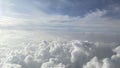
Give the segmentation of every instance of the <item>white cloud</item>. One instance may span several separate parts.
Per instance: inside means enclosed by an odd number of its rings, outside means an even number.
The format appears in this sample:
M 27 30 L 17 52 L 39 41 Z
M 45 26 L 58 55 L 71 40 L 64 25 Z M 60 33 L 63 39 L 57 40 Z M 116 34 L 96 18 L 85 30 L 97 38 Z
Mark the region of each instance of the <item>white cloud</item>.
M 49 61 L 42 64 L 41 68 L 65 68 L 65 65 L 60 63 L 61 64 L 57 64 L 56 65 L 55 60 L 56 59 L 52 58 L 50 59 L 49 60 Z
M 100 62 L 97 57 L 93 57 L 95 58 L 92 58 L 90 62 L 89 62 L 84 66 L 82 67 L 85 68 L 102 68 L 102 64 Z
M 21 65 L 15 64 L 6 64 L 1 67 L 2 68 L 22 68 Z
M 96 57 L 94 57 L 88 62 L 87 63 L 87 64 L 82 67 L 85 68 L 115 68 L 112 62 L 110 62 L 112 61 L 107 58 L 103 59 L 104 60 L 100 60 Z
M 120 60 L 119 52 L 119 48 L 120 46 L 119 46 L 115 48 L 113 46 L 113 51 L 117 53 L 114 55 L 114 54 L 110 57 L 112 58 L 109 58 L 107 57 L 101 60 L 96 57 L 92 58 L 89 62 L 85 63 L 87 64 L 82 67 L 85 68 L 119 68 L 120 64 L 119 66 L 120 62 L 119 58 Z M 103 55 L 104 55 L 104 54 L 103 53 Z
M 89 29 L 87 30 L 91 29 L 97 31 L 100 29 L 106 32 L 113 31 L 111 30 L 119 31 L 119 26 L 120 24 L 118 19 L 112 19 L 104 16 L 107 12 L 109 10 L 97 10 L 93 12 L 87 13 L 84 17 L 76 16 L 75 17 L 66 15 L 54 14 L 49 14 L 41 10 L 47 10 L 44 8 L 49 6 L 49 4 L 43 7 L 42 8 L 43 4 L 41 5 L 38 4 L 40 3 L 35 2 L 31 4 L 30 9 L 26 7 L 20 9 L 24 9 L 27 11 L 31 11 L 27 13 L 21 12 L 16 11 L 16 4 L 11 1 L 5 0 L 7 1 L 4 1 L 0 0 L 0 6 L 3 8 L 0 8 L 1 12 L 0 13 L 0 29 L 1 27 L 0 34 L 0 47 L 1 45 L 0 52 L 0 68 L 51 68 L 100 68 L 119 68 L 120 66 L 120 46 L 113 45 L 112 43 L 98 43 L 86 42 L 88 41 L 83 42 L 78 40 L 68 41 L 64 41 L 60 38 L 62 40 L 56 41 L 39 41 L 42 39 L 53 39 L 53 36 L 46 36 L 46 34 L 50 34 L 46 31 L 34 31 L 34 28 L 40 27 L 44 25 L 47 26 L 51 26 L 52 24 L 53 29 L 57 29 L 53 26 L 75 26 L 75 27 L 71 29 L 83 29 L 83 31 Z M 33 31 L 23 31 L 29 28 L 33 29 Z M 39 7 L 42 9 L 37 9 L 37 5 L 41 6 Z M 120 9 L 116 8 L 116 12 Z M 64 31 L 60 34 L 64 35 Z M 61 27 L 60 27 L 60 29 L 66 29 Z M 22 30 L 17 30 L 17 29 L 21 29 Z M 8 45 L 9 46 L 4 46 L 4 45 Z M 2 29 L 7 29 L 5 30 Z
M 38 29 L 38 30 L 42 28 L 44 29 L 46 29 L 45 26 L 48 26 L 48 28 L 49 29 L 51 29 L 51 26 L 50 28 L 51 24 L 53 29 L 55 29 L 57 28 L 53 26 L 65 26 L 67 25 L 68 27 L 73 26 L 75 27 L 71 29 L 80 30 L 86 31 L 84 30 L 88 31 L 90 30 L 95 31 L 107 31 L 109 32 L 113 30 L 114 31 L 120 31 L 118 30 L 119 28 L 119 20 L 117 19 L 112 19 L 108 17 L 103 16 L 107 13 L 108 10 L 101 10 L 97 9 L 97 10 L 93 12 L 93 11 L 84 15 L 84 17 L 76 16 L 72 17 L 74 16 L 63 15 L 57 14 L 49 14 L 43 11 L 42 10 L 50 4 L 46 4 L 46 6 L 42 7 L 44 5 L 40 5 L 39 4 L 40 8 L 38 8 L 38 4 L 35 3 L 37 2 L 32 1 L 26 5 L 28 5 L 30 6 L 28 7 L 25 6 L 24 4 L 25 7 L 18 7 L 18 9 L 15 7 L 19 6 L 16 4 L 19 2 L 15 3 L 14 1 L 0 1 L 5 3 L 0 3 L 0 4 L 2 7 L 3 8 L 7 8 L 7 10 L 5 9 L 0 9 L 4 12 L 0 13 L 2 14 L 0 18 L 0 28 L 6 29 L 10 29 L 7 27 L 12 27 L 12 30 L 20 29 L 23 30 L 29 29 L 34 30 Z M 60 29 L 67 30 L 67 28 L 64 28 L 60 27 Z M 24 12 L 20 11 L 22 10 L 26 11 Z M 4 6 L 6 4 L 9 6 Z M 25 0 L 25 4 L 26 4 L 26 2 Z M 43 25 L 44 27 L 44 28 L 42 27 Z M 40 26 L 41 28 L 39 28 Z M 88 28 L 89 30 L 87 30 Z
M 0 58 L 1 68 L 9 68 L 13 67 L 18 68 L 52 68 L 86 68 L 119 68 L 119 64 L 120 62 L 119 57 L 120 59 L 119 52 L 119 46 L 114 46 L 110 44 L 112 43 L 99 43 L 101 44 L 84 41 L 84 42 L 78 40 L 68 41 L 61 41 L 63 40 L 55 41 L 47 41 L 43 40 L 45 41 L 34 42 L 27 45 L 23 45 L 15 47 L 10 48 L 9 47 L 4 48 L 4 50 L 2 49 L 0 49 L 1 52 L 5 54 L 1 55 L 0 54 Z M 106 55 L 110 52 L 102 52 L 103 49 L 103 51 L 105 50 L 104 47 L 109 48 L 107 49 L 113 50 L 116 54 L 112 53 L 110 57 L 103 55 Z M 96 53 L 101 54 L 101 56 L 94 54 Z M 101 51 L 100 51 L 96 49 L 99 49 L 100 47 Z M 10 50 L 5 50 L 8 49 Z M 6 66 L 8 67 L 3 67 Z M 102 59 L 101 57 L 102 55 Z

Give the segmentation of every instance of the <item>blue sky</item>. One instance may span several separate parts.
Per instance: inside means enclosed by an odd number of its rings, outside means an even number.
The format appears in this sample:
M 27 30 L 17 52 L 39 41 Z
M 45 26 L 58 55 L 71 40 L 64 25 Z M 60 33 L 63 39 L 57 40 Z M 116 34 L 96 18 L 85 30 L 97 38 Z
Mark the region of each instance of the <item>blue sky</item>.
M 38 31 L 46 31 L 50 33 L 52 32 L 61 33 L 78 33 L 85 32 L 108 33 L 120 33 L 120 19 L 119 21 L 120 17 L 120 0 L 0 0 L 0 29 L 3 30 L 28 30 L 33 31 L 31 30 Z
M 13 8 L 12 8 L 15 12 L 26 13 L 31 12 L 29 11 L 34 11 L 34 10 L 30 8 L 38 9 L 38 11 L 40 11 L 50 14 L 59 14 L 73 16 L 83 16 L 87 13 L 89 12 L 93 12 L 97 10 L 95 9 L 103 10 L 107 10 L 108 12 L 108 16 L 111 15 L 109 16 L 113 15 L 113 17 L 115 13 L 113 11 L 112 13 L 113 7 L 119 7 L 120 1 L 118 0 L 10 0 L 10 3 L 14 4 Z M 116 15 L 118 15 L 117 13 Z

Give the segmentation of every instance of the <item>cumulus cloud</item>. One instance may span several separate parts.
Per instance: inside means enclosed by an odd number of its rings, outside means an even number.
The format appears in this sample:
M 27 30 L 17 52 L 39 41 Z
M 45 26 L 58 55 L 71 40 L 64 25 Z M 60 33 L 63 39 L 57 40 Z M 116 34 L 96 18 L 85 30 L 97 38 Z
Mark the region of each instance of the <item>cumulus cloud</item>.
M 50 59 L 49 60 L 49 61 L 42 64 L 41 68 L 65 68 L 65 65 L 61 63 L 57 64 L 55 62 L 56 59 L 52 58 Z
M 5 64 L 0 67 L 2 68 L 22 68 L 21 65 L 15 64 Z
M 119 66 L 120 62 L 119 58 L 120 60 L 120 58 L 118 50 L 119 52 L 119 48 L 120 46 L 113 48 L 113 51 L 117 54 L 114 54 L 110 57 L 112 58 L 105 57 L 107 58 L 99 59 L 97 57 L 93 57 L 90 61 L 86 63 L 87 64 L 82 67 L 85 68 L 119 68 L 120 64 Z
M 1 34 L 0 41 L 0 68 L 119 68 L 120 66 L 120 45 L 118 45 L 111 43 L 96 42 L 94 43 L 92 42 L 75 40 L 69 41 L 63 41 L 63 39 L 58 41 L 50 41 L 46 40 L 40 41 L 41 39 L 45 38 L 49 39 L 55 35 L 56 35 L 56 31 L 62 35 L 62 37 L 65 36 L 65 33 L 71 33 L 70 37 L 75 36 L 80 37 L 77 35 L 81 34 L 78 32 L 88 32 L 95 33 L 93 32 L 114 33 L 119 33 L 120 26 L 120 20 L 118 19 L 113 18 L 109 18 L 109 13 L 118 14 L 120 9 L 119 7 L 114 8 L 110 9 L 102 9 L 104 10 L 99 9 L 99 8 L 94 11 L 91 10 L 91 11 L 86 14 L 82 16 L 72 16 L 68 14 L 69 15 L 62 13 L 64 14 L 54 13 L 56 14 L 49 13 L 53 6 L 51 2 L 51 1 L 46 0 L 46 1 L 41 0 L 40 2 L 37 0 L 31 0 L 29 3 L 28 0 L 21 1 L 15 0 L 0 0 L 0 30 L 0 36 Z M 56 0 L 54 3 L 56 3 L 61 2 L 57 6 L 58 9 L 61 9 L 63 7 L 60 5 L 66 6 L 66 4 L 70 4 L 67 6 L 70 6 L 72 2 L 64 1 L 63 0 L 59 1 Z M 47 36 L 44 34 L 53 34 L 53 36 Z M 89 5 L 93 4 L 92 0 Z M 75 0 L 77 6 L 77 2 L 79 6 L 79 3 L 76 1 Z M 49 8 L 48 10 L 49 6 L 51 6 L 50 9 Z M 53 9 L 55 8 L 56 10 L 56 5 Z M 53 31 L 52 33 L 48 31 Z M 8 45 L 9 46 L 4 46 L 4 45 Z M 91 35 L 95 35 L 97 34 L 93 34 Z M 76 6 L 72 7 L 75 8 Z M 83 5 L 86 6 L 86 4 Z M 40 39 L 37 38 L 42 38 Z
M 103 68 L 101 67 L 102 65 L 99 61 L 97 57 L 93 57 L 95 58 L 92 58 L 90 62 L 89 62 L 82 68 Z
M 55 41 L 48 41 L 42 40 L 44 41 L 39 41 L 39 44 L 33 43 L 30 44 L 25 46 L 24 45 L 18 46 L 14 48 L 15 47 L 9 48 L 10 47 L 1 48 L 0 51 L 6 54 L 0 55 L 0 67 L 3 68 L 119 68 L 120 59 L 119 61 L 120 56 L 119 52 L 120 50 L 120 46 L 112 45 L 110 44 L 112 43 L 96 43 L 85 41 L 74 40 L 70 41 L 61 41 L 63 40 Z M 106 47 L 112 51 L 105 52 Z M 107 53 L 112 52 L 114 52 L 110 54 L 110 55 Z M 107 56 L 108 54 L 110 56 Z M 102 50 L 97 50 L 100 49 Z M 96 55 L 99 54 L 101 55 Z M 105 46 L 105 50 L 104 48 Z M 104 56 L 105 54 L 106 56 Z

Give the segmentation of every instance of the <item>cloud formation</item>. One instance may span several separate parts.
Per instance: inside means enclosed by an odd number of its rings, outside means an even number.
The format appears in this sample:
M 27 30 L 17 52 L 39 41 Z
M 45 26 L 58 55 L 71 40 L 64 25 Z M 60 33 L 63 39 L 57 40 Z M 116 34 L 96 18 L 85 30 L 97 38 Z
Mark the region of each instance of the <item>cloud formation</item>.
M 118 45 L 111 43 L 96 42 L 94 43 L 92 42 L 75 40 L 69 41 L 65 41 L 61 40 L 64 36 L 69 37 L 75 37 L 80 38 L 80 36 L 83 36 L 87 34 L 87 38 L 89 35 L 89 39 L 94 39 L 94 35 L 100 38 L 100 40 L 102 36 L 105 40 L 107 36 L 111 38 L 108 40 L 114 40 L 113 35 L 115 35 L 115 40 L 119 37 L 120 29 L 119 11 L 120 9 L 119 4 L 120 0 L 104 0 L 104 2 L 99 0 L 94 0 L 90 1 L 84 0 L 53 0 L 54 1 L 46 0 L 30 0 L 32 1 L 26 0 L 0 0 L 0 43 L 0 68 L 119 68 L 120 66 L 120 45 Z M 60 39 L 59 41 L 44 41 L 46 40 L 40 41 L 40 39 L 44 39 L 46 39 L 44 38 L 50 39 L 57 35 L 58 34 L 57 38 L 58 37 L 62 37 Z M 100 33 L 100 34 L 103 33 L 101 37 L 96 35 Z M 51 34 L 47 36 L 46 35 L 46 34 Z M 105 36 L 104 37 L 103 34 L 105 34 Z M 9 45 L 7 46 L 4 45 Z
M 63 7 L 64 9 L 67 4 L 69 8 L 71 4 L 72 3 L 74 2 L 79 4 L 72 7 L 73 8 L 74 8 L 80 4 L 80 5 L 83 3 L 88 3 L 90 4 L 86 5 L 84 4 L 83 6 L 89 7 L 88 5 L 92 5 L 92 2 L 98 3 L 100 2 L 96 0 L 90 1 L 80 1 L 78 2 L 77 0 L 75 1 L 62 1 L 64 0 L 58 1 L 58 0 L 53 2 L 47 0 L 43 1 L 43 0 L 38 1 L 38 0 L 28 2 L 28 0 L 23 1 L 13 0 L 8 1 L 8 0 L 5 1 L 1 0 L 0 7 L 1 5 L 0 23 L 0 29 L 22 30 L 34 30 L 49 31 L 54 32 L 56 31 L 64 33 L 65 32 L 69 32 L 73 33 L 78 32 L 112 32 L 119 33 L 120 31 L 118 30 L 119 28 L 119 10 L 119 6 L 117 0 L 112 2 L 116 4 L 112 4 L 107 7 L 109 8 L 105 8 L 101 9 L 97 6 L 98 7 L 94 8 L 94 12 L 92 9 L 86 13 L 82 16 L 81 15 L 77 16 L 72 16 L 68 14 L 67 14 L 69 11 L 65 14 L 61 14 L 58 12 L 59 13 L 52 12 L 54 13 L 49 13 L 51 8 L 49 10 L 49 7 L 53 7 L 57 2 L 56 6 L 57 5 L 58 9 L 62 8 L 61 5 L 64 4 Z M 82 11 L 82 8 L 81 8 L 78 10 Z M 117 18 L 112 18 L 115 16 L 117 16 Z M 108 3 L 108 1 L 106 0 L 105 3 Z M 53 9 L 55 9 L 54 7 Z M 77 9 L 79 8 L 75 8 Z M 57 11 L 57 8 L 56 9 Z M 47 11 L 49 12 L 46 12 Z
M 18 46 L 14 48 L 15 47 L 9 48 L 5 47 L 4 49 L 3 46 L 0 50 L 3 54 L 4 55 L 0 55 L 0 67 L 3 68 L 119 68 L 120 60 L 119 61 L 120 56 L 119 52 L 120 50 L 120 46 L 114 45 L 116 44 L 112 45 L 111 43 L 94 43 L 86 41 L 73 40 L 71 41 L 48 41 L 42 40 L 44 41 L 40 41 L 39 44 L 35 45 L 37 44 L 33 43 L 26 45 L 26 48 L 23 44 L 23 46 Z M 105 47 L 111 50 L 111 51 L 107 52 L 108 53 L 100 52 L 103 51 L 105 51 L 104 47 Z M 113 53 L 109 56 L 108 57 L 109 53 L 112 51 Z M 97 51 L 97 49 L 101 49 L 102 50 L 100 51 Z M 97 55 L 96 54 L 101 54 L 101 56 Z

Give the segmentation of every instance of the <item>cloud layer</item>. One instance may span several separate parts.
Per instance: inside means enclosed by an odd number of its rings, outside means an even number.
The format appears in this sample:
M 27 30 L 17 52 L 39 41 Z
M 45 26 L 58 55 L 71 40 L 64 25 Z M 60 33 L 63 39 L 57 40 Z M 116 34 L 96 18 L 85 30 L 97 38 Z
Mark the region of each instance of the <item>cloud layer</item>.
M 119 12 L 120 8 L 118 4 L 120 2 L 117 0 L 114 1 L 112 0 L 110 2 L 107 0 L 104 1 L 104 2 L 102 1 L 92 0 L 94 1 L 86 1 L 88 0 L 82 1 L 84 0 L 80 1 L 76 0 L 75 1 L 69 0 L 71 1 L 65 0 L 66 1 L 60 0 L 62 1 L 55 0 L 51 1 L 47 0 L 43 1 L 44 0 L 32 0 L 30 1 L 26 0 L 22 1 L 14 0 L 5 0 L 7 1 L 0 0 L 0 6 L 1 10 L 0 15 L 0 29 L 13 30 L 37 30 L 46 31 L 67 33 L 72 32 L 70 33 L 87 32 L 103 32 L 110 33 L 108 32 L 120 33 L 119 28 L 120 23 L 119 22 Z M 76 12 L 77 11 L 73 10 L 74 8 L 77 10 L 81 11 L 83 10 L 84 12 L 85 7 L 88 7 L 89 11 L 88 10 L 86 14 L 85 12 L 83 16 L 78 14 L 78 16 L 71 15 L 67 14 L 69 11 L 70 13 L 75 14 Z M 57 10 L 66 9 L 66 4 L 71 10 L 71 12 L 70 11 L 68 8 L 68 10 L 64 10 L 64 12 L 68 12 L 67 13 L 66 14 L 62 14 L 58 12 L 56 14 L 56 11 L 52 13 L 51 14 L 51 10 Z M 92 4 L 95 2 L 94 6 L 95 5 L 99 3 L 103 3 L 102 4 L 105 2 L 106 6 L 108 6 L 108 7 L 100 9 L 100 6 L 102 5 L 97 6 L 96 5 L 96 9 Z M 73 7 L 71 6 L 69 6 L 73 3 Z M 79 6 L 80 4 L 81 8 L 77 6 Z M 86 3 L 84 4 L 82 3 Z M 93 6 L 93 10 L 92 8 Z M 82 12 L 81 14 L 83 14 Z M 87 6 L 86 4 L 87 3 Z
M 38 43 L 33 43 L 19 46 L 10 48 L 8 47 L 1 47 L 0 50 L 1 53 L 0 58 L 0 68 L 118 68 L 120 67 L 119 63 L 120 65 L 120 46 L 115 44 L 109 43 L 94 43 L 86 41 L 73 40 L 71 41 L 60 41 L 62 40 L 56 41 L 47 41 L 43 40 Z M 108 50 L 106 53 L 106 49 Z

